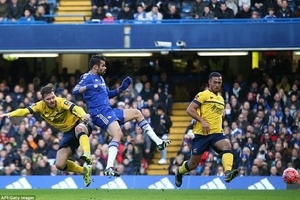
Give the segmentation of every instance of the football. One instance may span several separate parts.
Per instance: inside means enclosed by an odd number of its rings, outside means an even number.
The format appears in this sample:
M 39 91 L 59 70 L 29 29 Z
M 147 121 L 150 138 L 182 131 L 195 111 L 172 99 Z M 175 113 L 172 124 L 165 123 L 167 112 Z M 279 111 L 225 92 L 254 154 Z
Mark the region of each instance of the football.
M 299 176 L 298 171 L 293 168 L 288 168 L 284 170 L 282 177 L 285 183 L 289 184 L 293 184 L 297 182 L 299 178 Z

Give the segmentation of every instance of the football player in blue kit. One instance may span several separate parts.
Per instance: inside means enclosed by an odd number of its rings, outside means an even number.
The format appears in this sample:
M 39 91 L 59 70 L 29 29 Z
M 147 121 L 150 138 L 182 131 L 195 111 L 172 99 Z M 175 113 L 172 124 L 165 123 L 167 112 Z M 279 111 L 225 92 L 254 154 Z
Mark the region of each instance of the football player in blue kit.
M 82 75 L 78 84 L 74 87 L 73 92 L 74 95 L 83 94 L 83 97 L 89 108 L 89 110 L 93 123 L 109 133 L 112 139 L 109 144 L 109 152 L 107 165 L 103 174 L 107 176 L 120 176 L 120 173 L 115 170 L 113 166 L 118 152 L 119 143 L 123 137 L 123 134 L 120 125 L 121 125 L 128 121 L 135 120 L 142 129 L 156 144 L 159 150 L 163 150 L 170 144 L 170 140 L 162 140 L 157 136 L 150 125 L 144 118 L 140 111 L 136 109 L 125 109 L 111 108 L 109 101 L 110 98 L 116 97 L 119 93 L 125 91 L 133 81 L 130 77 L 126 77 L 119 88 L 110 91 L 107 87 L 103 77 L 106 71 L 106 57 L 99 55 L 95 55 L 90 58 L 89 65 L 89 69 L 90 71 Z

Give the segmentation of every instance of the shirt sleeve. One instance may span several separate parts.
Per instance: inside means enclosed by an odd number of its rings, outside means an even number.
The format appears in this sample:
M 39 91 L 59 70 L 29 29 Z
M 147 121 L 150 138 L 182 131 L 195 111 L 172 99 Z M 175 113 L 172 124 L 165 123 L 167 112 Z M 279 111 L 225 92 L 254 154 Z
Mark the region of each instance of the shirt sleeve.
M 26 108 L 18 109 L 9 113 L 10 117 L 20 117 L 39 112 L 39 111 L 41 108 L 41 103 L 39 102 L 37 102 Z
M 201 92 L 199 92 L 195 97 L 193 100 L 193 102 L 200 106 L 202 104 L 206 101 L 206 97 L 205 93 Z
M 88 73 L 84 73 L 86 74 L 81 75 L 79 83 L 73 88 L 72 92 L 75 96 L 76 95 L 80 94 L 80 90 L 79 92 L 80 87 L 83 87 L 89 85 Z
M 86 114 L 86 112 L 80 107 L 76 105 L 72 102 L 69 101 L 65 99 L 60 99 L 60 104 L 64 109 L 68 110 L 74 115 L 82 120 Z

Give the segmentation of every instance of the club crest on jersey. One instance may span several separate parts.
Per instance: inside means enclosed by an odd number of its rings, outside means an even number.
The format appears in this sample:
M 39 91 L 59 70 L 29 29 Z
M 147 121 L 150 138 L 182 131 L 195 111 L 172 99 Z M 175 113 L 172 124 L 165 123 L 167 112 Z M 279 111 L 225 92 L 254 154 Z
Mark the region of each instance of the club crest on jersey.
M 69 101 L 65 101 L 64 104 L 68 106 L 72 105 L 71 104 L 71 102 Z

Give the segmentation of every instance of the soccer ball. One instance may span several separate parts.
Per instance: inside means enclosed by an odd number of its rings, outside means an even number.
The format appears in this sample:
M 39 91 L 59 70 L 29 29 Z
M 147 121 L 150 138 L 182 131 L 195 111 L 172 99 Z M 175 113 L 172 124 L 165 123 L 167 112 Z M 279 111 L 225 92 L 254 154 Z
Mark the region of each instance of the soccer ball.
M 299 176 L 298 171 L 293 168 L 288 168 L 284 170 L 282 177 L 285 183 L 289 184 L 293 184 L 297 182 L 299 178 Z

